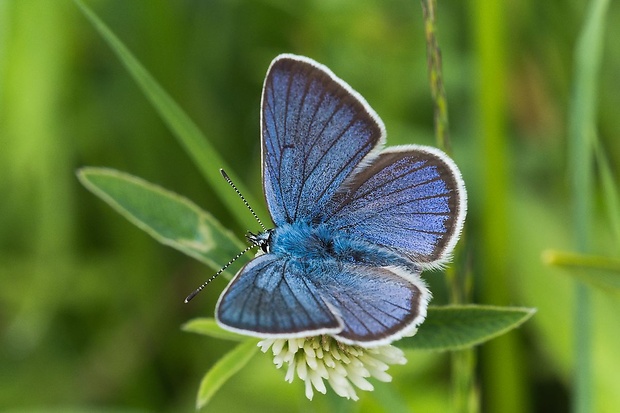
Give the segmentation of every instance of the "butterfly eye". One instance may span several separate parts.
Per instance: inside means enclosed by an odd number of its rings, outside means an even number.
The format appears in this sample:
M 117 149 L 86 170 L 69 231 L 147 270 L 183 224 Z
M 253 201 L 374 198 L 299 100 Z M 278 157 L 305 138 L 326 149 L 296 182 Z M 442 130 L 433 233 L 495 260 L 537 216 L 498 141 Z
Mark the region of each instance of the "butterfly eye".
M 270 247 L 269 242 L 264 242 L 264 243 L 260 245 L 262 251 L 266 253 L 269 253 L 270 251 Z
M 262 242 L 261 241 L 260 247 L 265 253 L 269 253 L 272 241 L 272 236 L 273 230 L 269 230 L 265 233 L 266 237 Z

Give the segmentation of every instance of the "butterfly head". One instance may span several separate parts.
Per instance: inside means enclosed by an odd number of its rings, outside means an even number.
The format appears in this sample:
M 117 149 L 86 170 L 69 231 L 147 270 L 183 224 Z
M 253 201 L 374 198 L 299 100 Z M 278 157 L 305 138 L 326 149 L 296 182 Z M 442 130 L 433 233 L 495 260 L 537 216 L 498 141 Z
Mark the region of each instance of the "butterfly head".
M 258 246 L 264 253 L 269 253 L 271 244 L 273 229 L 271 229 L 256 234 L 249 232 L 245 235 L 248 242 L 254 246 Z

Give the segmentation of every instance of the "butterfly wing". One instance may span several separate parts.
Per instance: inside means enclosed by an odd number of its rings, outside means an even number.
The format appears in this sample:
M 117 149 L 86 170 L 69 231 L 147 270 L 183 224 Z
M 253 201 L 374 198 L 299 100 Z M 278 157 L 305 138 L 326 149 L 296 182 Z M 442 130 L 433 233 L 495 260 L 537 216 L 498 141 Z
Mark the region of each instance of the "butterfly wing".
M 447 260 L 457 241 L 463 226 L 466 212 L 466 192 L 459 170 L 450 158 L 435 148 L 413 145 L 385 149 L 369 166 L 359 169 L 343 186 L 333 201 L 336 206 L 329 209 L 330 215 L 325 221 L 331 225 L 354 236 L 399 252 L 414 262 L 427 267 L 437 266 Z
M 308 58 L 285 54 L 275 58 L 268 71 L 263 89 L 261 111 L 262 158 L 264 192 L 273 221 L 277 226 L 301 220 L 319 220 L 328 203 L 346 178 L 365 157 L 366 163 L 377 154 L 385 139 L 384 127 L 380 119 L 361 96 L 324 66 Z
M 260 337 L 283 338 L 305 337 L 326 334 L 333 335 L 343 342 L 365 346 L 380 345 L 401 337 L 424 320 L 430 294 L 418 275 L 399 267 L 372 267 L 363 265 L 345 264 L 336 261 L 283 259 L 267 253 L 252 261 L 238 273 L 220 298 L 216 307 L 216 318 L 224 328 L 241 333 Z
M 216 306 L 215 312 L 217 321 L 225 328 L 245 334 L 267 337 L 281 336 L 288 338 L 336 333 L 342 330 L 341 323 L 328 307 L 316 285 L 309 281 L 301 268 L 295 262 L 270 254 L 257 257 L 240 270 L 221 295 Z
M 344 343 L 372 346 L 387 344 L 404 336 L 413 334 L 418 325 L 425 320 L 430 293 L 418 273 L 413 273 L 400 267 L 375 267 L 346 264 L 336 270 L 324 271 L 319 282 L 331 306 L 342 321 L 343 328 L 335 337 Z

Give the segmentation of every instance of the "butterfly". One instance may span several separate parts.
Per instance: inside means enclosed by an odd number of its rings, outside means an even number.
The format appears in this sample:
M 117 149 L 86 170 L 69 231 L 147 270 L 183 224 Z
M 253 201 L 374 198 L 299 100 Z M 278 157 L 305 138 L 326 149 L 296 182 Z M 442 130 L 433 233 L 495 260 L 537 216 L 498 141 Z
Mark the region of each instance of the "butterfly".
M 466 213 L 466 191 L 459 169 L 449 157 L 439 150 L 428 146 L 408 145 L 384 148 L 386 134 L 383 122 L 362 96 L 325 66 L 309 58 L 283 53 L 272 60 L 262 89 L 261 116 L 262 179 L 265 198 L 275 228 L 249 235 L 249 240 L 260 248 L 259 254 L 239 271 L 221 294 L 216 305 L 215 316 L 220 326 L 228 330 L 257 337 L 283 339 L 329 335 L 344 343 L 367 347 L 385 344 L 414 333 L 425 317 L 431 295 L 420 275 L 423 269 L 436 268 L 448 261 L 462 230 Z

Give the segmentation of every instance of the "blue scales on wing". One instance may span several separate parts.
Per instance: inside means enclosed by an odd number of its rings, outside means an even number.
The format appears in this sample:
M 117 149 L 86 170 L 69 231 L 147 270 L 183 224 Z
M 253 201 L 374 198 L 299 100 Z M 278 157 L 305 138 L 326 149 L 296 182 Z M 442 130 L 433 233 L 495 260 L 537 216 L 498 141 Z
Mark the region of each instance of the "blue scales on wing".
M 361 344 L 378 343 L 383 339 L 397 335 L 409 326 L 416 326 L 424 319 L 429 293 L 417 275 L 395 267 L 378 267 L 320 260 L 303 261 L 295 258 L 284 258 L 268 254 L 259 257 L 247 264 L 236 276 L 222 295 L 216 309 L 216 318 L 230 329 L 244 333 L 264 337 L 285 338 L 330 334 L 345 342 Z
M 327 209 L 330 215 L 324 219 L 328 225 L 372 243 L 398 251 L 415 263 L 432 265 L 446 260 L 459 236 L 464 219 L 465 197 L 464 188 L 459 188 L 460 177 L 457 167 L 444 155 L 427 147 L 411 145 L 384 151 L 371 164 L 357 171 L 343 186 L 333 201 L 333 206 Z
M 342 341 L 350 343 L 378 343 L 387 338 L 393 340 L 405 335 L 424 320 L 430 295 L 425 285 L 416 273 L 411 273 L 399 267 L 377 267 L 346 264 L 324 272 L 319 283 L 324 289 L 343 324 L 343 330 L 335 336 Z
M 273 62 L 268 72 L 263 89 L 261 122 L 264 192 L 273 221 L 277 226 L 302 220 L 315 220 L 324 212 L 324 208 L 347 177 L 367 154 L 384 140 L 384 128 L 379 118 L 358 94 L 322 65 L 299 58 L 280 57 Z
M 257 257 L 242 268 L 221 295 L 216 308 L 216 317 L 219 322 L 235 330 L 268 336 L 277 334 L 290 338 L 303 331 L 305 335 L 326 334 L 341 331 L 341 324 L 324 302 L 316 286 L 309 280 L 301 267 L 295 263 L 272 254 L 268 254 Z

